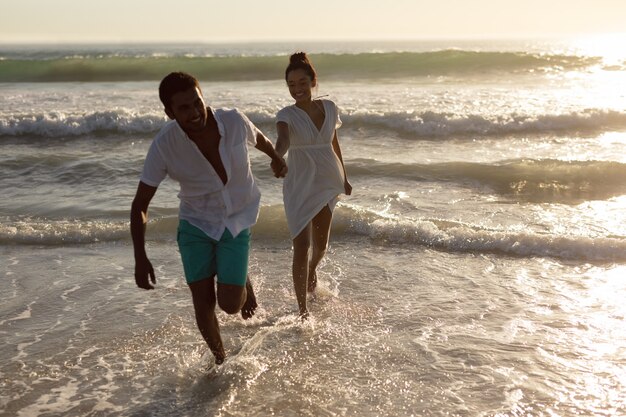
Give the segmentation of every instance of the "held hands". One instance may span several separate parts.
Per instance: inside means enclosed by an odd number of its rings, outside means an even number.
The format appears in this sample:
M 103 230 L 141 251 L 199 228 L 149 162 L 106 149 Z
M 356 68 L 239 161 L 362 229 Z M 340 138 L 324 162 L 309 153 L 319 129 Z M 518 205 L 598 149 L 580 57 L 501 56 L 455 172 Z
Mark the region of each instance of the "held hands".
M 138 287 L 143 289 L 150 290 L 154 289 L 154 286 L 150 284 L 150 280 L 154 284 L 156 284 L 156 279 L 155 275 L 154 270 L 149 260 L 146 258 L 140 260 L 136 260 L 135 267 L 135 280 Z
M 274 175 L 276 178 L 280 178 L 284 177 L 287 173 L 288 169 L 285 160 L 281 157 L 277 157 L 272 159 L 272 161 L 270 165 Z

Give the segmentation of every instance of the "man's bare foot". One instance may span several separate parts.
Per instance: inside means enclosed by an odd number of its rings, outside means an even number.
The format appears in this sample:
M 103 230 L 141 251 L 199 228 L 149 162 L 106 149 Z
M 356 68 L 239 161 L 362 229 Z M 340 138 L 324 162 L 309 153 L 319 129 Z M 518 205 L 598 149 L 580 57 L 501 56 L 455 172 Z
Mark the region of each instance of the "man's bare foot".
M 224 362 L 226 354 L 224 350 L 221 346 L 220 348 L 214 349 L 210 349 L 215 359 L 215 364 L 218 365 L 222 364 Z
M 315 292 L 317 284 L 317 281 L 316 270 L 314 267 L 313 269 L 309 269 L 307 288 L 307 292 L 311 293 Z
M 246 287 L 247 297 L 245 302 L 241 310 L 242 319 L 246 320 L 252 317 L 255 313 L 255 311 L 258 306 L 252 285 L 249 278 L 248 278 L 246 282 Z
M 299 318 L 302 320 L 300 321 L 304 321 L 308 320 L 310 313 L 309 315 L 308 309 L 307 311 L 301 312 L 300 311 Z

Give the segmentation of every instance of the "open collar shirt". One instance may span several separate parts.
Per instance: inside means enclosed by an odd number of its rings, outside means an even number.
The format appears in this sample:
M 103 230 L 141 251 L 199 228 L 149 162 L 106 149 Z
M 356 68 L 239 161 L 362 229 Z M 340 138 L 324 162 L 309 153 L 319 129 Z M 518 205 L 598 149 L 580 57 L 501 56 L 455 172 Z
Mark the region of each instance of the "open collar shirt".
M 212 166 L 195 144 L 175 121 L 169 121 L 157 135 L 151 145 L 147 154 L 140 180 L 150 186 L 157 187 L 168 176 L 178 182 L 181 187 L 178 196 L 180 200 L 179 219 L 185 220 L 202 230 L 212 239 L 219 240 L 226 228 L 234 236 L 255 224 L 259 213 L 260 193 L 251 171 L 247 145 L 255 146 L 258 130 L 245 115 L 237 110 L 218 109 L 214 110 L 209 108 L 217 122 L 220 136 L 219 152 L 228 180 L 225 185 Z

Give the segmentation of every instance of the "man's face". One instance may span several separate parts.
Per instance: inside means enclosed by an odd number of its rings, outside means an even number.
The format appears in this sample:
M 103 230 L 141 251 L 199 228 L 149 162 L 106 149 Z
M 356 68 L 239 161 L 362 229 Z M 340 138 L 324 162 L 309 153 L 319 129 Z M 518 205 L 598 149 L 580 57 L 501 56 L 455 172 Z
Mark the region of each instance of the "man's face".
M 208 116 L 206 106 L 201 93 L 197 87 L 177 93 L 172 96 L 169 108 L 165 109 L 167 115 L 172 119 L 176 120 L 183 130 L 190 133 L 202 131 L 205 128 Z

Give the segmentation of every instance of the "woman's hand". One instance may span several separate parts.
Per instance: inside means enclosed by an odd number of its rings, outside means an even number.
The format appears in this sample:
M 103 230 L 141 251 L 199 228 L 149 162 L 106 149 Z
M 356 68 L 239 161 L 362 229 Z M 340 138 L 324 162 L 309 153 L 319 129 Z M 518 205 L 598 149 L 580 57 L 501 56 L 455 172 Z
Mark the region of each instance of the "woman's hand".
M 280 158 L 279 156 L 271 160 L 271 167 L 275 177 L 278 178 L 284 177 L 287 173 L 288 169 L 285 161 L 281 156 Z
M 352 192 L 352 185 L 348 182 L 347 178 L 344 183 L 344 186 L 345 194 L 349 196 Z

